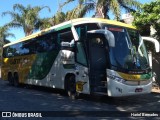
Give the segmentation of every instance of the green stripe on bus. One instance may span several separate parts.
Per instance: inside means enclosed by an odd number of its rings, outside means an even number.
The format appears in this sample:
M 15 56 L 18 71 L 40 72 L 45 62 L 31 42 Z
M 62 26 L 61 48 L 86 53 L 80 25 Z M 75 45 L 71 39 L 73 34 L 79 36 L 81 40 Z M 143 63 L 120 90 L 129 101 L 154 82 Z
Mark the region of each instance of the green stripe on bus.
M 151 72 L 147 74 L 142 74 L 140 78 L 140 79 L 144 80 L 148 79 L 147 80 L 152 78 L 152 73 Z
M 66 69 L 75 69 L 75 64 L 63 64 L 63 67 Z
M 59 52 L 58 50 L 56 51 L 52 51 L 44 53 L 38 53 L 34 62 L 28 76 L 29 79 L 34 79 L 41 80 L 46 77 L 50 70 Z
M 56 28 L 53 30 L 57 31 L 62 30 L 66 28 L 70 28 L 71 26 L 71 24 L 66 24 L 68 25 L 65 25 L 61 27 Z

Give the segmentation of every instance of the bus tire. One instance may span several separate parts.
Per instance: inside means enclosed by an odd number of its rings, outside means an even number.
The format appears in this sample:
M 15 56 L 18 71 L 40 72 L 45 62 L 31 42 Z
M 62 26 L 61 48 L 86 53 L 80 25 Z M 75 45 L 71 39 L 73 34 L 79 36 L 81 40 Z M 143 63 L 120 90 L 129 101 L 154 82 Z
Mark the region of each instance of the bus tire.
M 76 83 L 75 76 L 73 75 L 69 76 L 68 76 L 67 80 L 67 84 L 65 89 L 66 89 L 67 92 L 69 97 L 72 99 L 76 99 L 78 96 L 77 97 L 76 87 Z
M 14 73 L 14 77 L 13 82 L 14 82 L 14 86 L 17 87 L 19 86 L 19 78 L 18 73 Z
M 9 85 L 13 86 L 14 85 L 13 80 L 12 73 L 8 73 L 8 77 Z

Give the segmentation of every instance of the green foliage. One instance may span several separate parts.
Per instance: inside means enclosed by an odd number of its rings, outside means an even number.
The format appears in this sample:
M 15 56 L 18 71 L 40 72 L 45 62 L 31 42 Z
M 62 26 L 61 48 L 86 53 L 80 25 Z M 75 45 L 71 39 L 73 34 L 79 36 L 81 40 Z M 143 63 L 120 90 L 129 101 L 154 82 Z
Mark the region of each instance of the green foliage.
M 64 12 L 57 12 L 56 15 L 54 15 L 53 19 L 54 25 L 61 23 L 65 21 L 66 16 Z
M 92 4 L 84 5 L 83 2 L 85 0 L 79 0 L 79 2 L 77 6 L 71 10 L 67 11 L 66 13 L 62 12 L 62 8 L 66 5 L 71 2 L 73 2 L 76 0 L 68 0 L 65 2 L 61 4 L 63 5 L 59 5 L 59 8 L 57 12 L 53 17 L 52 21 L 54 24 L 55 25 L 63 22 L 66 21 L 73 19 L 80 18 L 84 17 L 89 11 L 94 9 L 94 5 Z
M 15 37 L 13 33 L 8 32 L 9 30 L 9 29 L 8 25 L 3 25 L 5 26 L 0 27 L 0 43 L 5 44 L 7 42 L 8 44 L 8 40 L 5 39 L 10 36 L 12 37 Z
M 23 29 L 26 36 L 31 34 L 35 31 L 39 29 L 41 27 L 38 25 L 43 25 L 39 23 L 43 23 L 40 18 L 39 15 L 40 11 L 45 8 L 48 8 L 49 13 L 50 11 L 49 7 L 45 6 L 41 7 L 38 6 L 32 7 L 29 5 L 26 7 L 21 4 L 16 4 L 14 5 L 13 6 L 13 11 L 7 11 L 2 13 L 2 16 L 9 15 L 11 16 L 12 20 L 9 24 L 8 22 L 8 26 L 16 28 L 21 28 Z
M 10 40 L 5 39 L 4 42 L 4 44 L 6 44 L 10 43 Z
M 153 26 L 153 28 L 157 31 L 154 36 L 156 36 L 160 41 L 160 0 L 156 0 L 156 1 L 146 4 L 145 3 L 142 7 L 142 11 L 138 11 L 135 13 L 133 13 L 135 19 L 134 20 L 133 24 L 142 32 L 143 32 L 145 28 L 142 26 Z
M 82 7 L 84 11 L 84 16 L 87 12 L 92 11 L 96 9 L 96 12 L 94 16 L 101 16 L 103 18 L 109 18 L 108 14 L 109 14 L 110 10 L 115 16 L 115 19 L 118 20 L 120 20 L 121 14 L 121 10 L 124 9 L 128 12 L 133 11 L 135 11 L 137 8 L 139 11 L 141 4 L 142 3 L 135 1 L 137 0 L 79 0 L 79 4 L 80 4 L 84 7 Z M 76 0 L 67 0 L 68 1 L 65 3 L 69 3 L 74 1 Z
M 66 20 L 75 19 L 76 18 L 80 18 L 84 17 L 87 13 L 88 11 L 89 13 L 89 11 L 94 9 L 94 5 L 93 4 L 85 5 L 83 4 L 83 0 L 79 0 L 79 4 L 73 9 L 72 10 L 67 12 L 66 15 Z
M 150 3 L 146 4 L 145 3 L 142 7 L 142 11 L 138 11 L 134 13 L 133 12 L 134 20 L 133 25 L 135 25 L 139 30 L 141 34 L 141 35 L 145 36 L 150 35 L 150 26 L 152 26 L 156 31 L 156 33 L 152 36 L 155 37 L 160 41 L 160 0 L 157 0 Z M 148 50 L 151 50 L 154 54 L 155 49 L 154 51 L 154 47 L 153 45 L 148 43 L 149 42 L 144 43 L 146 44 Z
M 52 18 L 42 18 L 44 19 L 39 19 L 39 20 L 36 25 L 35 27 L 40 29 L 41 30 L 48 28 L 54 25 L 52 22 Z
M 97 7 L 97 11 L 99 9 L 103 9 L 101 10 L 104 17 L 105 18 L 107 18 L 109 12 L 112 12 L 115 17 L 116 20 L 120 20 L 121 14 L 122 9 L 126 10 L 126 12 L 129 12 L 137 10 L 137 9 L 140 10 L 141 3 L 135 0 L 98 0 L 96 7 Z

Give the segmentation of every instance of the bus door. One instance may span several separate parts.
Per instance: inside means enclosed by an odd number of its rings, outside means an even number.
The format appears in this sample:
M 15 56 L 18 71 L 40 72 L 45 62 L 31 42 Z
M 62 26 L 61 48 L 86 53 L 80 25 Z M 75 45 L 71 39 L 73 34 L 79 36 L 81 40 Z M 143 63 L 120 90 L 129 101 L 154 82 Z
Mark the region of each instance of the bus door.
M 104 34 L 95 33 L 93 34 L 91 33 L 87 35 L 88 47 L 89 64 L 89 71 L 90 85 L 91 91 L 92 93 L 96 92 L 107 93 L 107 87 L 106 70 L 108 62 L 107 52 L 108 52 L 106 48 L 105 38 Z

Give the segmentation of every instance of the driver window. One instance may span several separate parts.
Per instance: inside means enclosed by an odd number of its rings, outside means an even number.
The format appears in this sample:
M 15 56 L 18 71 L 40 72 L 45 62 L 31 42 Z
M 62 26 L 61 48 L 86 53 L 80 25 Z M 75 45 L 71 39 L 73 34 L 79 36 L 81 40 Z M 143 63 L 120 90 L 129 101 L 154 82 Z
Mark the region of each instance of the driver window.
M 94 39 L 93 37 L 92 42 L 93 45 L 102 46 L 104 45 L 103 39 L 99 37 L 95 38 Z

